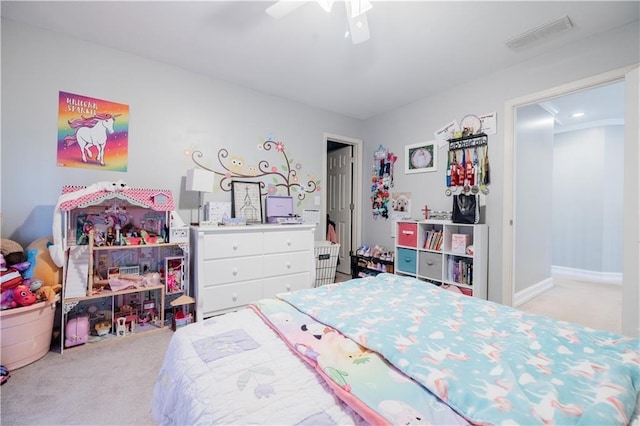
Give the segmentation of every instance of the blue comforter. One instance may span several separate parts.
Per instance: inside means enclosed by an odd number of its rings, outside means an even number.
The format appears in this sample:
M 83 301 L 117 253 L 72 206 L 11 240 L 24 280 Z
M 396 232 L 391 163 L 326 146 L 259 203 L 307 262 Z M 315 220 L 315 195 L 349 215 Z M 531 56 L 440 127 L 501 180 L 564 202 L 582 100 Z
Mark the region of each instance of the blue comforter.
M 279 295 L 282 299 L 321 322 L 337 329 L 363 346 L 380 353 L 397 368 L 423 385 L 458 412 L 474 423 L 508 424 L 627 424 L 633 410 L 640 387 L 640 340 L 530 314 L 505 306 L 450 292 L 412 278 L 388 274 L 381 274 L 374 278 L 352 280 L 344 283 Z

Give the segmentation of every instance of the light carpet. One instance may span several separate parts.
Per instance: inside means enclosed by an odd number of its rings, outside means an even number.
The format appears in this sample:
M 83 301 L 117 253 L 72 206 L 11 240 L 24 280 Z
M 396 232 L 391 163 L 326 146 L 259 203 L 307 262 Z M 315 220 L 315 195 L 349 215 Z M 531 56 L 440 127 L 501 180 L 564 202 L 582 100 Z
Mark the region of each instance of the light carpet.
M 554 275 L 553 280 L 554 284 L 552 288 L 517 308 L 527 312 L 570 322 L 577 323 L 596 329 L 609 331 L 621 334 L 622 317 L 621 313 L 622 303 L 622 291 L 620 285 L 575 280 Z
M 52 351 L 36 362 L 10 372 L 11 377 L 0 389 L 1 411 L 0 420 L 3 425 L 150 425 L 155 424 L 150 413 L 153 388 L 173 331 L 167 328 L 142 335 L 121 338 L 99 343 L 90 343 L 79 347 L 66 349 L 62 355 Z

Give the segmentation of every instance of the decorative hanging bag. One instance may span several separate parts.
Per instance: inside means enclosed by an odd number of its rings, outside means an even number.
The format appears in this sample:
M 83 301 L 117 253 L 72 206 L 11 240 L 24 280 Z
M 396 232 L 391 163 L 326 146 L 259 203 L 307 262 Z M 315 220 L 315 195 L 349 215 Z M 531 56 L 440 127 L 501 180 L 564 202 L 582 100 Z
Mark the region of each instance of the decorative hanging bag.
M 453 196 L 453 202 L 452 223 L 475 224 L 479 223 L 480 216 L 479 209 L 479 199 L 477 195 L 469 194 L 457 194 Z

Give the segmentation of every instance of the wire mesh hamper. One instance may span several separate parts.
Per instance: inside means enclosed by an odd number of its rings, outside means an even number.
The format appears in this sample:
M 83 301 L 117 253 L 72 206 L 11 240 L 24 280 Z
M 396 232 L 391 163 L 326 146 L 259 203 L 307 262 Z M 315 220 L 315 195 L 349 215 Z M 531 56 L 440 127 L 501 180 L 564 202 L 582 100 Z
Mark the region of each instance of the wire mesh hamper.
M 316 261 L 316 274 L 315 287 L 333 283 L 335 279 L 337 263 L 340 244 L 333 243 L 329 241 L 315 241 L 314 254 Z

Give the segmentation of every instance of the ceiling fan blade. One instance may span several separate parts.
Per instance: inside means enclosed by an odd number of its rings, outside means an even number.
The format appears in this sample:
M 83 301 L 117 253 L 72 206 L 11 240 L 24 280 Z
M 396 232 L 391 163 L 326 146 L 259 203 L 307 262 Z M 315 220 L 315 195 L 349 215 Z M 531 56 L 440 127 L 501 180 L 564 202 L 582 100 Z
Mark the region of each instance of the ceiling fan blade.
M 281 0 L 275 3 L 267 8 L 265 12 L 272 17 L 277 19 L 281 18 L 285 16 L 294 10 L 300 7 L 306 3 L 303 1 Z
M 347 15 L 349 30 L 353 44 L 358 44 L 363 42 L 369 40 L 370 35 L 366 13 L 362 13 L 355 17 L 351 17 L 352 13 L 351 5 L 349 1 L 346 1 L 345 4 L 347 11 Z

